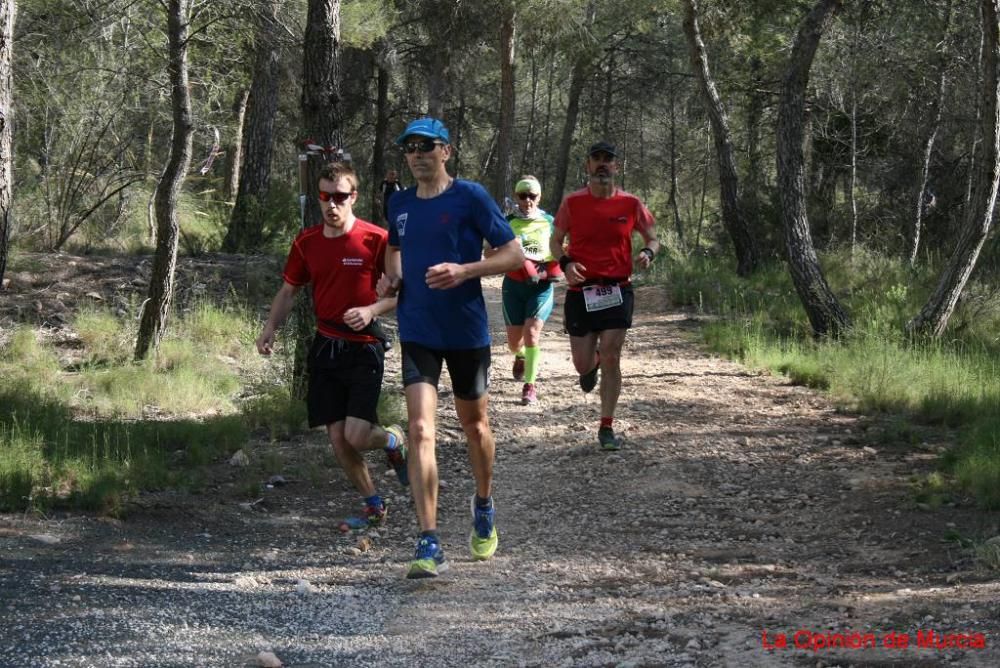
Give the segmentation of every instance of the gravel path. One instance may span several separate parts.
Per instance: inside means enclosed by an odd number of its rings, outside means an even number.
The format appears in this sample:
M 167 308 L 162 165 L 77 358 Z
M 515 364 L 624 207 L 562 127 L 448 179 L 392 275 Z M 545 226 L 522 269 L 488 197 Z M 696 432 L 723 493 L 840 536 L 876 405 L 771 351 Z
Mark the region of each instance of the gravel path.
M 636 325 L 628 338 L 618 423 L 628 441 L 621 452 L 608 454 L 596 448 L 597 398 L 579 393 L 558 311 L 545 331 L 540 404 L 522 408 L 500 332 L 498 281 L 490 280 L 488 295 L 496 327 L 492 419 L 498 442 L 496 498 L 501 547 L 491 562 L 473 563 L 467 553 L 471 480 L 449 393 L 442 392 L 439 433 L 441 535 L 452 570 L 434 582 L 403 579 L 417 528 L 408 496 L 386 475 L 392 509 L 387 529 L 362 535 L 340 535 L 335 519 L 353 511 L 354 497 L 339 469 L 295 477 L 251 507 L 234 493 L 233 473 L 226 464 L 212 469 L 217 481 L 200 495 L 157 494 L 142 498 L 124 521 L 82 516 L 0 516 L 0 666 L 257 666 L 270 651 L 287 666 L 1000 666 L 1000 597 L 996 574 L 977 569 L 969 551 L 945 539 L 949 535 L 983 539 L 1000 533 L 1000 515 L 962 506 L 921 511 L 908 488 L 910 476 L 931 470 L 937 442 L 900 445 L 881 421 L 837 412 L 823 396 L 704 354 L 693 341 L 698 322 L 667 309 L 663 288 L 640 288 Z M 320 431 L 277 445 L 287 465 L 327 461 Z M 951 647 L 917 647 L 930 632 Z

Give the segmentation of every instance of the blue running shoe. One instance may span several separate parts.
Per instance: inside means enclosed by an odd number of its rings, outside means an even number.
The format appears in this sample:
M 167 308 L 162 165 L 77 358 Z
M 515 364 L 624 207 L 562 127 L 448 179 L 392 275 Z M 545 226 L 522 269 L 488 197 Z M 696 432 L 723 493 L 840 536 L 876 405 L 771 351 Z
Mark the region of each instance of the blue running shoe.
M 473 523 L 473 527 L 470 538 L 470 549 L 474 560 L 485 560 L 494 555 L 498 545 L 498 535 L 495 526 L 495 507 L 492 502 L 488 508 L 481 508 L 477 506 L 475 493 L 470 500 Z
M 410 579 L 417 579 L 437 577 L 441 573 L 449 569 L 444 554 L 437 540 L 433 538 L 421 537 L 417 545 L 414 558 L 410 563 L 406 577 Z

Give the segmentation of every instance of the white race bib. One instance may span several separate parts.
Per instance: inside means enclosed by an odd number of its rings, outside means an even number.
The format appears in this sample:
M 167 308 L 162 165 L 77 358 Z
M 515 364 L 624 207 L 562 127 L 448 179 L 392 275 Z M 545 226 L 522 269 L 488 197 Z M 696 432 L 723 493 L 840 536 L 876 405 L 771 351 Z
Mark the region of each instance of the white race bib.
M 621 290 L 617 284 L 612 285 L 592 285 L 584 287 L 583 290 L 586 312 L 592 312 L 599 311 L 621 305 L 623 301 Z

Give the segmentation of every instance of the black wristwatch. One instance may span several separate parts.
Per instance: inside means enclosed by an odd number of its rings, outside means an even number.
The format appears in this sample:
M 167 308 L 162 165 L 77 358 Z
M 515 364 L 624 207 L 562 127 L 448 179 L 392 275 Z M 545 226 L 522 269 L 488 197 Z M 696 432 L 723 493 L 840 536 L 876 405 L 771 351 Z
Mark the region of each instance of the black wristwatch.
M 565 274 L 568 265 L 574 261 L 569 255 L 565 255 L 565 254 L 560 257 L 558 262 L 561 269 Z
M 643 247 L 639 252 L 639 254 L 647 254 L 649 261 L 651 262 L 654 260 L 655 254 L 653 250 L 648 247 Z

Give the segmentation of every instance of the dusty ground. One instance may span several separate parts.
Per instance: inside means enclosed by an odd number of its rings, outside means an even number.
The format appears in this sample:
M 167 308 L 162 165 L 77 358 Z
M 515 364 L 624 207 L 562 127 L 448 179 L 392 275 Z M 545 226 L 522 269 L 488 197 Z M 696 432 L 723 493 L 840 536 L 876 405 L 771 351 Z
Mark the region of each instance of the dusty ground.
M 546 329 L 539 405 L 522 408 L 501 333 L 498 280 L 487 284 L 495 332 L 492 419 L 498 442 L 496 496 L 501 549 L 490 563 L 472 563 L 467 552 L 471 480 L 449 393 L 442 391 L 439 434 L 441 534 L 452 569 L 436 581 L 408 581 L 402 578 L 417 530 L 408 498 L 389 475 L 380 478 L 393 503 L 388 528 L 360 536 L 339 534 L 335 520 L 355 510 L 355 497 L 336 468 L 264 492 L 264 501 L 250 507 L 232 491 L 232 472 L 225 464 L 212 468 L 218 482 L 196 497 L 162 493 L 141 498 L 123 522 L 84 515 L 0 516 L 0 666 L 253 666 L 260 651 L 271 651 L 288 666 L 877 666 L 1000 665 L 1000 589 L 996 574 L 978 568 L 970 552 L 949 537 L 983 539 L 1000 533 L 1000 516 L 961 505 L 921 510 L 908 487 L 911 476 L 929 471 L 948 435 L 928 433 L 916 446 L 899 444 L 882 420 L 838 412 L 824 396 L 707 355 L 694 343 L 699 321 L 669 309 L 663 288 L 640 288 L 635 329 L 629 334 L 618 423 L 628 441 L 621 453 L 602 453 L 596 446 L 598 401 L 578 390 L 558 309 Z M 61 262 L 66 279 L 48 289 L 18 274 L 0 298 L 5 327 L 14 315 L 59 329 L 48 293 L 66 306 L 93 298 L 67 291 L 74 275 L 90 276 L 83 283 L 126 292 L 142 272 L 112 259 L 95 275 L 88 259 Z M 321 461 L 322 433 L 314 432 L 278 446 L 286 463 Z M 986 648 L 918 648 L 917 631 L 966 635 Z M 215 264 L 240 265 L 235 258 L 207 259 L 183 267 L 181 276 L 212 276 Z M 865 646 L 833 649 L 818 645 L 831 632 Z M 398 353 L 390 356 L 387 392 L 399 392 Z M 383 476 L 384 461 L 374 456 L 369 460 Z

